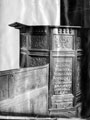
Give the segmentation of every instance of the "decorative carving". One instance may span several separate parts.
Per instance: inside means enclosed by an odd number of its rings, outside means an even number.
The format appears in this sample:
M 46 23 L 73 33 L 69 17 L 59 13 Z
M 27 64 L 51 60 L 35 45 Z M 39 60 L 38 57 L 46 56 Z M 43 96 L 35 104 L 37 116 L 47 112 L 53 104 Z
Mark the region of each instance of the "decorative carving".
M 60 103 L 54 103 L 52 104 L 52 108 L 54 108 L 65 109 L 72 108 L 73 107 L 73 103 L 71 102 L 63 102 L 65 103 L 62 102 Z
M 55 103 L 60 102 L 72 101 L 73 95 L 71 94 L 66 95 L 68 96 L 64 95 L 54 95 L 51 97 L 52 101 L 53 102 L 57 102 Z
M 59 89 L 57 88 L 66 89 L 70 89 L 71 88 L 71 84 L 67 83 L 68 84 L 63 83 L 65 84 L 62 83 L 60 84 L 56 84 L 54 85 L 54 89 Z
M 53 79 L 56 85 L 57 84 L 61 84 L 61 82 L 65 83 L 63 82 L 67 83 L 71 83 L 72 82 L 71 79 L 72 81 L 72 76 L 65 76 L 55 77 L 55 75 Z
M 49 58 L 47 57 L 31 57 L 30 60 L 31 60 L 29 64 L 30 67 L 40 66 L 48 64 L 49 60 Z
M 72 58 L 66 58 L 62 57 L 64 58 L 54 58 L 54 62 L 56 63 L 53 77 L 54 84 L 54 88 L 55 94 L 64 94 L 71 93 L 71 88 L 72 74 Z
M 64 50 L 68 50 L 73 49 L 73 36 L 63 35 L 53 35 L 53 43 L 54 49 Z
M 53 84 L 54 94 L 53 94 L 51 99 L 52 103 L 52 108 L 57 108 L 61 109 L 72 108 L 73 106 L 73 102 L 72 87 L 72 58 L 66 57 L 61 57 L 57 58 L 54 58 L 55 67 L 53 75 Z
M 44 35 L 48 33 L 48 27 L 43 26 L 45 27 L 36 26 L 34 28 L 33 26 L 32 33 L 34 35 Z
M 48 35 L 32 35 L 31 38 L 31 49 L 48 49 L 49 47 L 47 36 Z
M 63 49 L 67 49 L 65 48 L 70 49 L 72 49 L 72 41 L 73 43 L 72 39 L 73 40 L 72 36 L 60 36 L 60 47 Z
M 62 95 L 66 94 L 70 94 L 71 93 L 71 89 L 63 89 L 65 88 L 61 89 L 63 88 L 55 90 L 54 89 L 55 95 L 61 95 L 64 94 Z
M 60 34 L 65 35 L 74 35 L 75 33 L 75 31 L 71 28 L 54 28 L 53 30 L 53 34 L 59 34 L 62 35 Z

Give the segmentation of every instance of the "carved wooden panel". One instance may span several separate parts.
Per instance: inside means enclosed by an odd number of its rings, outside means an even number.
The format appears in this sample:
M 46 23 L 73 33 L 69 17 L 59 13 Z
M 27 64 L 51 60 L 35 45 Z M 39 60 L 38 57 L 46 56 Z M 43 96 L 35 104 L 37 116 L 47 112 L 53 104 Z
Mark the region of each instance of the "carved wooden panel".
M 49 62 L 49 58 L 47 57 L 44 56 L 48 56 L 46 52 L 45 54 L 45 51 L 48 51 L 49 47 L 49 43 L 48 39 L 47 30 L 45 31 L 43 27 L 43 29 L 39 27 L 34 27 L 31 32 L 32 33 L 21 33 L 20 36 L 20 66 L 23 67 L 32 67 L 44 65 L 48 63 Z
M 49 58 L 47 57 L 40 56 L 42 57 L 36 56 L 31 56 L 30 59 L 29 66 L 32 67 L 45 65 L 49 63 Z
M 53 35 L 53 49 L 66 50 L 72 50 L 73 48 L 73 36 L 67 35 Z
M 49 43 L 47 35 L 32 35 L 31 38 L 31 49 L 49 49 L 49 44 L 47 43 Z
M 45 65 L 49 63 L 49 56 L 42 56 L 38 55 L 32 56 L 33 55 L 26 56 L 26 54 L 21 54 L 21 62 L 20 60 L 21 67 L 32 67 Z
M 53 75 L 54 86 L 54 90 L 55 94 L 62 94 L 71 93 L 71 89 L 72 75 L 72 58 L 65 58 L 61 57 L 63 58 L 54 58 L 55 67 Z
M 51 62 L 51 77 L 50 75 L 51 83 L 51 89 L 49 90 L 53 91 L 51 93 L 51 102 L 50 111 L 52 112 L 54 109 L 57 113 L 58 110 L 69 109 L 73 108 L 73 104 L 74 96 L 72 93 L 73 91 L 72 87 L 73 83 L 73 73 L 74 75 L 73 70 L 74 66 L 73 62 L 74 64 L 75 51 L 74 53 L 75 45 L 75 31 L 71 29 L 63 29 L 65 28 L 59 29 L 55 28 L 52 33 L 52 45 L 51 60 L 50 58 Z
M 57 110 L 57 108 L 61 109 L 72 108 L 73 106 L 73 102 L 72 87 L 72 57 L 54 57 L 53 60 L 53 74 L 52 78 L 51 82 L 52 80 L 53 94 L 51 96 L 51 101 L 52 103 L 51 108 L 56 108 Z
M 60 112 L 60 110 L 71 110 L 71 108 L 74 108 L 73 104 L 74 98 L 76 99 L 78 92 L 79 94 L 80 88 L 80 62 L 81 61 L 77 60 L 77 56 L 81 54 L 79 49 L 81 49 L 81 38 L 80 34 L 81 34 L 77 26 L 74 28 L 70 26 L 65 27 L 65 26 L 38 26 L 25 26 L 20 27 L 19 25 L 21 37 L 20 43 L 21 51 L 21 57 L 20 55 L 21 61 L 21 67 L 30 67 L 35 68 L 35 66 L 42 66 L 48 64 L 49 64 L 50 68 L 49 69 L 49 78 L 48 85 L 47 89 L 51 90 L 47 93 L 49 93 L 48 105 L 50 106 L 49 109 L 52 113 L 56 112 L 58 116 Z M 14 74 L 14 76 L 10 76 L 9 83 L 10 86 L 16 86 L 10 88 L 12 91 L 10 94 L 10 97 L 13 92 L 14 88 L 14 93 L 16 97 L 20 94 L 24 94 L 25 92 L 26 91 L 31 90 L 33 91 L 36 87 L 36 90 L 46 86 L 45 79 L 46 78 L 44 73 L 47 71 L 39 70 L 36 72 L 37 70 L 34 71 L 30 71 L 22 74 Z M 43 104 L 48 104 L 46 103 L 41 101 L 43 100 L 44 101 L 45 97 L 44 96 L 39 102 L 36 98 L 35 101 L 32 97 L 29 102 L 30 109 L 34 114 L 34 111 L 38 112 L 38 108 L 42 109 L 41 106 Z M 74 89 L 76 93 L 74 95 Z M 22 103 L 20 101 L 20 103 L 22 107 Z

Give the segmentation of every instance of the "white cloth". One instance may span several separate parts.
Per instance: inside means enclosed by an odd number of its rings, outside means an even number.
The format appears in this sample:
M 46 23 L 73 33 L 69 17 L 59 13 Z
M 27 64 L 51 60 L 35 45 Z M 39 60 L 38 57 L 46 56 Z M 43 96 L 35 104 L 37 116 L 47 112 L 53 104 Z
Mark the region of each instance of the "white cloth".
M 8 25 L 14 22 L 18 22 L 29 25 L 60 25 L 60 0 L 0 0 L 0 71 L 6 70 L 19 68 L 19 31 L 9 26 Z

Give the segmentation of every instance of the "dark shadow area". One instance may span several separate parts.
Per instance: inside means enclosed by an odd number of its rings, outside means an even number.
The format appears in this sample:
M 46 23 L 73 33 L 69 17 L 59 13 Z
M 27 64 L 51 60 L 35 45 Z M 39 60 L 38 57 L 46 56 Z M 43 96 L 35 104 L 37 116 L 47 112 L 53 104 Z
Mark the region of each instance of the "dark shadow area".
M 61 25 L 65 25 L 76 26 L 81 26 L 83 23 L 83 0 L 61 0 Z
M 82 97 L 81 95 L 82 105 L 81 115 L 84 119 L 85 118 L 90 116 L 90 71 L 89 67 L 90 61 L 90 54 L 89 56 L 90 52 L 90 44 L 89 39 L 90 39 L 89 35 L 90 37 L 88 29 L 82 29 L 82 34 L 81 32 L 82 36 L 82 42 L 83 56 L 81 70 L 81 87 Z

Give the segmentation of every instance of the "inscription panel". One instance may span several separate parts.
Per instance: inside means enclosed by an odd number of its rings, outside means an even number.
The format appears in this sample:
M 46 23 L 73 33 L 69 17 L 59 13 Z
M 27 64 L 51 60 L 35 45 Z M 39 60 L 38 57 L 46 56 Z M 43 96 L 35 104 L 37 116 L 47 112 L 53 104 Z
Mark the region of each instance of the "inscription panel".
M 53 75 L 52 79 L 53 85 L 53 92 L 54 90 L 52 97 L 51 96 L 52 106 L 52 110 L 53 108 L 57 109 L 59 108 L 60 109 L 64 109 L 68 108 L 68 109 L 73 107 L 73 102 L 72 87 L 72 57 L 54 57 L 53 60 L 54 65 L 53 70 Z
M 52 37 L 53 41 L 53 49 L 66 50 L 72 50 L 73 48 L 73 36 L 67 35 L 53 35 L 53 39 Z
M 53 75 L 53 80 L 54 84 L 63 84 L 63 82 L 65 87 L 65 83 L 71 83 L 72 81 L 72 58 L 68 58 L 67 56 L 67 58 L 65 57 L 59 58 L 61 57 L 57 58 L 54 58 L 54 62 L 55 66 L 54 69 L 55 67 Z

